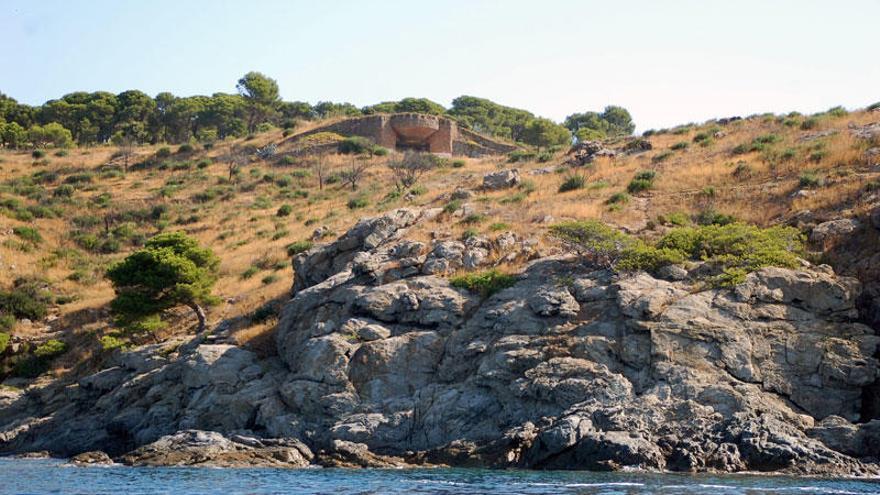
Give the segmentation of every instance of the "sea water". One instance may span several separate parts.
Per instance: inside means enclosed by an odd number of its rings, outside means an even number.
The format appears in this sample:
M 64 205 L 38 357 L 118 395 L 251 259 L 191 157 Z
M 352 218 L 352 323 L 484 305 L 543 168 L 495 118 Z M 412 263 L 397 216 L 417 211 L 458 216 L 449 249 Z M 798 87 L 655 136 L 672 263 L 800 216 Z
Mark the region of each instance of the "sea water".
M 714 476 L 710 475 L 493 470 L 463 469 L 348 470 L 344 469 L 223 469 L 199 468 L 133 468 L 120 466 L 74 467 L 57 460 L 0 459 L 0 494 L 102 494 L 117 495 L 162 494 L 188 495 L 193 494 L 437 494 L 449 495 L 470 494 L 579 494 L 583 495 L 700 494 L 744 495 L 771 494 L 801 495 L 818 494 L 880 494 L 880 480 L 824 479 L 745 475 Z

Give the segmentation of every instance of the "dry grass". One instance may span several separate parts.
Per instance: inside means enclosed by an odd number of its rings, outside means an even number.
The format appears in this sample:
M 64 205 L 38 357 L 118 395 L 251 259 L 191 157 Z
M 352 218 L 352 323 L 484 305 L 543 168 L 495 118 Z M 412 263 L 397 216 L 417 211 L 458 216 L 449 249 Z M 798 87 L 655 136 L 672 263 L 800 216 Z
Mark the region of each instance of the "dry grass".
M 817 128 L 806 131 L 759 117 L 720 127 L 724 134 L 705 147 L 693 142 L 696 134 L 712 131 L 713 124 L 697 126 L 682 134 L 651 135 L 652 152 L 599 160 L 586 171 L 588 187 L 565 193 L 557 192 L 567 173 L 532 174 L 534 170 L 562 165 L 565 158 L 561 153 L 550 163 L 507 164 L 505 158 L 467 159 L 463 168 L 444 167 L 427 174 L 420 183 L 424 191 L 410 202 L 388 196 L 395 191 L 390 171 L 384 166 L 389 157 L 375 157 L 356 191 L 337 183 L 319 188 L 304 159 L 287 166 L 274 161 L 256 161 L 245 167 L 236 183 L 227 186 L 228 170 L 223 157 L 242 141 L 217 143 L 212 149 L 186 157 L 172 155 L 171 160 L 214 160 L 207 168 L 182 170 L 151 168 L 103 178 L 99 169 L 112 161 L 113 147 L 74 149 L 65 157 L 48 156 L 48 165 L 35 164 L 29 153 L 0 151 L 0 182 L 5 183 L 41 170 L 58 173 L 59 181 L 41 186 L 50 194 L 72 173 L 93 172 L 94 182 L 76 193 L 77 205 L 66 207 L 60 218 L 40 218 L 24 222 L 0 215 L 0 285 L 6 286 L 19 276 L 35 276 L 47 279 L 55 291 L 74 300 L 53 310 L 58 318 L 50 327 L 81 343 L 113 330 L 105 309 L 114 292 L 101 275 L 108 265 L 135 247 L 126 245 L 115 254 L 90 254 L 79 248 L 71 238 L 73 217 L 164 205 L 169 209 L 168 230 L 183 230 L 214 249 L 222 260 L 221 275 L 215 291 L 224 301 L 209 311 L 210 321 L 234 320 L 234 340 L 269 353 L 273 318 L 254 324 L 247 316 L 271 301 L 283 301 L 288 294 L 292 272 L 284 247 L 291 242 L 309 238 L 316 228 L 325 226 L 338 235 L 362 218 L 401 206 L 442 207 L 449 203 L 449 194 L 458 187 L 478 189 L 484 174 L 501 168 L 518 167 L 526 184 L 516 190 L 479 192 L 469 203 L 482 220 L 466 225 L 460 217 L 444 214 L 411 230 L 409 236 L 425 242 L 435 237 L 459 238 L 468 230 L 493 237 L 505 229 L 541 240 L 549 220 L 596 218 L 635 229 L 658 216 L 674 212 L 693 214 L 708 208 L 762 225 L 778 222 L 805 208 L 815 211 L 857 208 L 864 185 L 879 175 L 864 164 L 865 143 L 854 139 L 846 127 L 880 120 L 877 113 L 858 112 L 842 118 L 822 117 Z M 623 190 L 639 170 L 657 171 L 654 187 L 616 208 L 607 203 L 610 196 Z M 821 175 L 827 184 L 806 198 L 791 198 L 804 171 Z M 45 241 L 25 251 L 10 229 L 23 224 L 38 228 Z M 93 281 L 72 280 L 76 262 L 59 254 L 58 249 L 78 252 L 96 275 Z M 733 148 L 770 133 L 780 138 L 768 150 L 733 155 Z M 342 172 L 354 159 L 346 155 L 321 156 L 330 176 Z M 277 130 L 246 141 L 254 147 L 277 142 L 283 155 L 289 143 Z M 233 194 L 206 202 L 195 202 L 195 196 L 213 187 L 227 187 Z M 190 331 L 193 320 L 183 311 L 168 330 L 170 334 Z M 681 140 L 691 144 L 660 162 L 655 159 Z M 138 148 L 136 162 L 150 158 L 160 146 Z M 96 207 L 92 200 L 107 192 L 113 197 L 107 208 Z M 136 229 L 148 237 L 158 231 L 155 224 L 139 223 Z M 830 129 L 838 132 L 808 142 L 802 137 Z M 364 198 L 368 206 L 351 210 L 347 205 L 352 198 Z M 294 210 L 289 217 L 277 217 L 275 211 L 284 203 Z M 30 206 L 37 202 L 5 190 L 0 198 L 16 197 Z M 795 150 L 785 161 L 772 160 L 769 154 Z M 163 188 L 176 181 L 176 191 L 163 195 Z M 733 174 L 741 162 L 749 174 Z M 291 184 L 281 187 L 277 181 L 282 178 Z M 257 273 L 244 276 L 253 265 Z

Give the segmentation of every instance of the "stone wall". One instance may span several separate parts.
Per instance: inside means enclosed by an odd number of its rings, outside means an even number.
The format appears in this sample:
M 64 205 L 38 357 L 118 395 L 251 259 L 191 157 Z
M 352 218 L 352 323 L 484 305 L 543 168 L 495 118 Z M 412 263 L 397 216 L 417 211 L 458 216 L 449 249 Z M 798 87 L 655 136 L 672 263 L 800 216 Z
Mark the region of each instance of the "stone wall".
M 295 142 L 306 136 L 321 132 L 332 132 L 346 136 L 360 136 L 370 139 L 380 146 L 393 149 L 412 149 L 440 154 L 475 156 L 507 153 L 516 149 L 516 146 L 499 142 L 469 130 L 459 128 L 455 121 L 440 116 L 414 113 L 400 113 L 375 115 L 347 119 L 302 133 L 292 137 L 290 141 Z

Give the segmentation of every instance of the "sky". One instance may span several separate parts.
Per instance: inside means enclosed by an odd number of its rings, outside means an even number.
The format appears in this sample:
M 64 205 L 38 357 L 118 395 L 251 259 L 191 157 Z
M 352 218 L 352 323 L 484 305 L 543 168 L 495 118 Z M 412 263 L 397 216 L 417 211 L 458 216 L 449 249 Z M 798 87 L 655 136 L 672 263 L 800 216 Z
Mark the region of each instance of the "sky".
M 602 109 L 611 103 L 629 109 L 640 131 L 718 117 L 768 112 L 817 112 L 839 104 L 852 110 L 880 100 L 880 62 L 877 39 L 880 0 L 433 0 L 247 0 L 0 0 L 0 32 L 6 48 L 0 50 L 0 91 L 27 104 L 38 104 L 74 91 L 139 89 L 153 95 L 166 90 L 180 96 L 235 91 L 235 82 L 248 71 L 257 70 L 277 80 L 285 101 L 348 101 L 360 106 L 412 96 L 427 97 L 448 107 L 457 95 L 479 96 L 559 121 L 571 113 Z

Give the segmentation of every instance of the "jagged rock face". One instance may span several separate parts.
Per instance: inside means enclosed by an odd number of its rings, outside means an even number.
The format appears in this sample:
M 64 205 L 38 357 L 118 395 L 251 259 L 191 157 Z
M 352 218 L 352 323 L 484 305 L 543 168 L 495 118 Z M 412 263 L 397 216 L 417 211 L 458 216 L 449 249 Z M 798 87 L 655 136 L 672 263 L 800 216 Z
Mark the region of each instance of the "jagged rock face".
M 507 189 L 517 185 L 521 182 L 519 171 L 516 169 L 510 169 L 489 173 L 484 176 L 482 186 L 484 190 L 496 190 Z
M 661 280 L 644 273 L 619 277 L 566 258 L 544 258 L 531 262 L 513 285 L 485 299 L 450 284 L 425 266 L 432 260 L 458 259 L 458 245 L 431 250 L 401 238 L 420 213 L 399 211 L 381 220 L 366 220 L 335 242 L 299 257 L 299 266 L 316 270 L 297 275 L 297 292 L 284 309 L 276 334 L 279 360 L 259 361 L 252 353 L 232 346 L 202 345 L 182 350 L 179 359 L 130 361 L 85 379 L 60 399 L 24 398 L 0 415 L 0 450 L 95 450 L 125 439 L 131 449 L 181 430 L 209 430 L 252 437 L 301 439 L 318 454 L 315 461 L 324 465 L 396 466 L 404 461 L 536 468 L 617 469 L 625 467 L 695 471 L 782 470 L 801 473 L 876 474 L 877 422 L 859 424 L 863 389 L 878 381 L 878 336 L 859 320 L 855 305 L 861 286 L 826 269 L 795 270 L 768 268 L 752 274 L 735 289 L 701 289 L 684 275 Z

